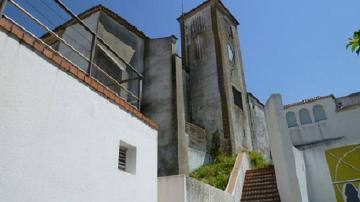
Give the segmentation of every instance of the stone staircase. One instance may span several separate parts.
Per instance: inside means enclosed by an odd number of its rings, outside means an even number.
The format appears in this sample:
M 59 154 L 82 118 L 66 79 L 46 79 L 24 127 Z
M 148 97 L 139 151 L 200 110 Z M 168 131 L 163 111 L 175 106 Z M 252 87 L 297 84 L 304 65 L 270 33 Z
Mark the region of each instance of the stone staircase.
M 272 166 L 267 168 L 262 169 L 250 170 L 246 171 L 246 173 L 244 185 L 241 200 L 241 202 L 264 202 L 281 201 L 280 198 L 277 187 L 274 167 Z

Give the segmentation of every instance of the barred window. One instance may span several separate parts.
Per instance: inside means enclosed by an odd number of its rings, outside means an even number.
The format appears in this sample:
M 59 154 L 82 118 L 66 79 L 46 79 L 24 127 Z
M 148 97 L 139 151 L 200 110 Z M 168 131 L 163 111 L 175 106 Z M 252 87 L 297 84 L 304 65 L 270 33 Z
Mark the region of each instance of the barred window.
M 118 165 L 119 170 L 121 170 L 125 171 L 126 169 L 126 163 L 127 151 L 128 149 L 124 147 L 120 146 L 119 150 L 119 154 Z
M 136 159 L 137 161 L 136 147 L 128 144 L 122 141 L 120 141 L 118 161 L 118 169 L 132 174 L 136 174 Z

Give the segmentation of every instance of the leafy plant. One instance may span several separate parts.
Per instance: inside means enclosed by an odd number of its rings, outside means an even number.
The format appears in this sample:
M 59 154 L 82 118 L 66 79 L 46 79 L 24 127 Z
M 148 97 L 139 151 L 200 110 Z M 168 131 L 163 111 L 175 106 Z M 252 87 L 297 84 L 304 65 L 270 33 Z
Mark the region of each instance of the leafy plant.
M 256 151 L 248 151 L 249 158 L 253 166 L 257 169 L 268 167 L 270 164 L 264 157 L 260 152 Z
M 348 44 L 346 46 L 347 50 L 350 46 L 352 51 L 352 52 L 356 52 L 357 56 L 358 55 L 360 54 L 360 30 L 356 32 L 354 32 L 353 37 L 354 38 L 349 38 L 348 40 Z
M 191 177 L 222 190 L 225 190 L 229 180 L 231 173 L 232 170 L 236 160 L 236 157 L 223 154 L 219 154 L 212 163 L 199 167 L 199 168 L 191 173 L 190 176 Z

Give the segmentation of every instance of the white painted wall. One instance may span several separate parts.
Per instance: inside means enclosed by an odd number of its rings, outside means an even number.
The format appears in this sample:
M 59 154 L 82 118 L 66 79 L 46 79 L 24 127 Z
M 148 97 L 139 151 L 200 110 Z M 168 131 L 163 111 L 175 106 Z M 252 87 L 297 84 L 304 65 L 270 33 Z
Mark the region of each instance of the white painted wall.
M 265 112 L 268 130 L 270 137 L 271 152 L 273 159 L 276 175 L 276 179 L 279 192 L 282 201 L 289 202 L 300 202 L 307 201 L 307 198 L 302 194 L 301 189 L 301 184 L 297 174 L 297 166 L 295 162 L 296 160 L 292 144 L 286 122 L 284 110 L 281 97 L 279 94 L 273 94 L 268 100 L 265 108 Z
M 294 147 L 292 147 L 294 155 L 295 160 L 296 174 L 297 179 L 298 179 L 300 191 L 302 198 L 304 202 L 308 202 L 309 200 L 307 182 L 306 171 L 306 167 L 305 163 L 304 156 L 303 152 L 299 150 Z
M 157 201 L 157 132 L 121 109 L 57 68 L 41 57 L 6 34 L 0 31 L 0 147 L 0 201 L 13 202 L 25 201 L 30 202 L 75 202 L 84 201 L 93 202 L 105 201 L 128 202 Z M 120 140 L 136 147 L 136 175 L 117 170 L 118 152 Z
M 174 176 L 158 177 L 158 202 L 235 202 L 234 197 L 230 194 L 226 192 L 204 183 L 190 177 L 186 177 L 185 175 L 178 175 Z
M 337 138 L 344 137 L 350 140 L 359 138 L 358 133 L 360 130 L 360 106 L 356 106 L 352 108 L 345 110 L 336 111 L 336 104 L 333 98 L 330 97 L 317 100 L 313 102 L 292 106 L 285 110 L 285 113 L 291 111 L 295 112 L 298 124 L 298 126 L 296 127 L 289 128 L 291 138 L 294 145 L 302 145 L 324 140 Z M 312 110 L 315 105 L 322 105 L 326 113 L 327 120 L 321 121 L 317 123 L 314 122 L 314 116 Z M 307 109 L 310 113 L 313 123 L 311 124 L 301 125 L 299 118 L 299 110 L 303 109 L 303 108 Z
M 158 180 L 158 202 L 186 202 L 186 179 L 185 175 L 175 175 L 173 176 L 159 177 Z
M 348 145 L 359 144 L 360 142 L 359 136 L 360 126 L 359 122 L 360 118 L 360 110 L 359 106 L 354 106 L 344 110 L 336 111 L 336 106 L 333 98 L 325 98 L 309 103 L 289 107 L 286 111 L 294 111 L 297 115 L 298 124 L 300 124 L 298 113 L 300 109 L 305 108 L 309 110 L 312 119 L 314 122 L 314 117 L 312 113 L 312 107 L 320 103 L 324 108 L 328 119 L 317 123 L 309 124 L 288 129 L 285 118 L 285 112 L 279 95 L 273 95 L 269 100 L 266 107 L 267 123 L 269 130 L 272 154 L 276 172 L 278 188 L 283 201 L 292 201 L 283 198 L 284 195 L 292 197 L 296 190 L 300 192 L 303 201 L 325 201 L 336 202 L 335 194 L 330 175 L 328 166 L 324 152 L 329 149 L 336 148 Z M 294 181 L 294 176 L 296 176 L 298 183 L 298 187 L 286 185 Z M 292 146 L 298 144 L 299 150 Z M 290 175 L 286 175 L 285 169 L 287 169 Z

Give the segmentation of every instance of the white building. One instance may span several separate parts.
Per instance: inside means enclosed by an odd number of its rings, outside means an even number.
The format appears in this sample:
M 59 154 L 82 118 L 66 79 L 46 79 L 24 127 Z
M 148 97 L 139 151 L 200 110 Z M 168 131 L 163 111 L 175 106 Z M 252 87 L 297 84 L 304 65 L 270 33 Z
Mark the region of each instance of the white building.
M 358 201 L 360 188 L 360 93 L 355 93 L 345 97 L 336 98 L 332 95 L 324 97 L 319 97 L 302 101 L 294 104 L 283 106 L 280 95 L 273 95 L 268 101 L 266 107 L 267 124 L 269 130 L 271 146 L 271 150 L 276 172 L 278 186 L 282 201 Z
M 301 102 L 285 106 L 286 117 L 292 141 L 295 146 L 303 146 L 311 144 L 343 138 L 348 139 L 354 139 L 359 138 L 360 124 L 360 93 L 355 93 L 345 97 L 336 98 L 332 95 L 304 100 Z
M 143 115 L 135 108 L 116 95 L 103 85 L 88 76 L 39 40 L 26 33 L 14 23 L 2 18 L 0 22 L 0 125 L 0 201 L 13 202 L 25 201 L 30 202 L 40 202 L 117 201 L 131 202 L 148 201 L 153 202 L 157 201 L 157 125 Z

